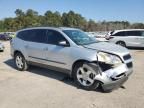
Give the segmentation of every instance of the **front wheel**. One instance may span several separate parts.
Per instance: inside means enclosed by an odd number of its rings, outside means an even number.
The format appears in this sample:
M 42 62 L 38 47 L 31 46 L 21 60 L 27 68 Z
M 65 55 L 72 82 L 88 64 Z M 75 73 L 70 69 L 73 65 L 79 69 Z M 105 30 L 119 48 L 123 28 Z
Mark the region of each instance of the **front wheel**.
M 88 65 L 90 64 L 84 63 L 79 63 L 77 64 L 76 65 L 73 70 L 74 74 L 74 79 L 77 84 L 81 87 L 86 90 L 92 90 L 96 89 L 99 85 L 99 82 L 95 80 L 95 76 L 98 75 L 98 71 L 99 71 L 98 69 L 96 73 L 96 70 L 93 69 L 92 66 Z
M 28 69 L 28 65 L 24 57 L 21 53 L 18 53 L 16 54 L 14 60 L 15 58 L 15 63 L 18 70 L 23 71 L 27 70 Z

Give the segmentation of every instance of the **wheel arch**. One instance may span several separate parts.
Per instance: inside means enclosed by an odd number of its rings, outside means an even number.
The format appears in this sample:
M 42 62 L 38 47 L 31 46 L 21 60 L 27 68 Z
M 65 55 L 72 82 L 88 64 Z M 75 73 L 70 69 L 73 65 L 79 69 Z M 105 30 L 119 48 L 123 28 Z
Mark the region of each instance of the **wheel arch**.
M 76 61 L 75 61 L 72 66 L 71 69 L 71 74 L 69 75 L 73 76 L 73 70 L 76 65 L 76 64 L 81 63 L 91 63 L 93 61 L 83 60 L 85 59 L 81 59 Z
M 23 62 L 23 67 L 21 67 L 21 68 L 17 66 L 17 68 L 19 71 L 23 71 L 27 70 L 29 66 L 28 65 L 26 60 L 25 57 L 21 51 L 17 50 L 15 50 L 14 53 L 14 59 L 16 64 L 16 59 L 17 55 L 21 55 L 22 59 L 21 62 Z
M 88 65 L 93 65 L 94 67 L 93 63 L 97 64 L 97 61 L 90 61 L 81 59 L 76 61 L 75 61 L 72 66 L 72 68 L 71 77 L 75 79 L 75 76 L 73 75 L 75 75 L 73 70 L 77 63 L 88 63 Z M 92 87 L 90 87 L 90 91 L 92 89 L 93 90 L 97 88 L 102 86 L 103 82 L 101 80 L 95 79 L 96 80 L 93 82 L 96 82 L 92 84 L 98 84 L 96 86 Z M 85 90 L 89 90 L 89 88 L 85 87 L 84 88 Z
M 119 40 L 115 42 L 116 44 L 120 42 L 121 42 L 125 43 L 126 46 L 126 43 L 124 40 Z
M 17 50 L 15 50 L 14 53 L 14 58 L 16 54 L 19 53 L 24 56 L 21 51 Z

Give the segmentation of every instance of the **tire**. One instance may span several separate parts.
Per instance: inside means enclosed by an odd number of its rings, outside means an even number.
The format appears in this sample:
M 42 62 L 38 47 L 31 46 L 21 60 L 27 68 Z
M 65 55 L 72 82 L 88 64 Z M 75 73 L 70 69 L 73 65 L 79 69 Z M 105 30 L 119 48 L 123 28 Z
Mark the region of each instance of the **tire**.
M 121 46 L 126 47 L 126 46 L 125 42 L 121 41 L 117 41 L 119 42 L 116 42 L 116 44 Z
M 95 80 L 94 79 L 95 75 L 99 74 L 93 69 L 91 68 L 93 67 L 86 63 L 78 63 L 74 66 L 73 70 L 73 74 L 74 80 L 78 86 L 79 86 L 83 89 L 88 90 L 95 90 L 99 85 L 101 83 Z
M 27 70 L 28 69 L 28 65 L 24 57 L 21 53 L 16 53 L 15 57 L 14 58 L 15 64 L 18 70 L 23 71 Z

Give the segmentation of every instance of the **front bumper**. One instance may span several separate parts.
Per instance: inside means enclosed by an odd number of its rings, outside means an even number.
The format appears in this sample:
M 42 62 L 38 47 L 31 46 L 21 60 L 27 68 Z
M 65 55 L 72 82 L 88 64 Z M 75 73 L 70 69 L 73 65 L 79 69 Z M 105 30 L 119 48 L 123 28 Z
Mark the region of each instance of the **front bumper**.
M 123 64 L 115 68 L 107 70 L 108 71 L 103 72 L 95 77 L 95 80 L 97 80 L 101 82 L 102 82 L 102 87 L 104 90 L 105 91 L 114 89 L 119 87 L 124 83 L 126 82 L 128 78 L 132 73 L 133 72 L 132 68 L 128 68 L 126 64 Z
M 102 85 L 103 90 L 106 91 L 107 91 L 118 88 L 125 83 L 128 79 L 127 75 L 126 77 L 123 77 L 123 78 L 116 81 L 113 81 L 109 83 L 105 84 Z

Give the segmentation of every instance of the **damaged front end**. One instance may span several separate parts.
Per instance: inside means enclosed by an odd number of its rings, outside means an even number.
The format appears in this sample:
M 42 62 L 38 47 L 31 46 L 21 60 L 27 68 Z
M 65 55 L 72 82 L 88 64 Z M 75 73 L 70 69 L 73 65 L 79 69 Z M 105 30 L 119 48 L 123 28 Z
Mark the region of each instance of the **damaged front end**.
M 128 53 L 127 55 L 129 55 L 129 58 L 125 59 L 126 55 L 122 56 L 124 57 L 120 57 L 116 55 L 104 52 L 99 52 L 97 55 L 97 62 L 93 63 L 97 65 L 94 65 L 100 67 L 99 70 L 99 75 L 98 73 L 95 77 L 95 80 L 100 81 L 102 84 L 102 86 L 105 91 L 113 89 L 119 87 L 127 80 L 129 75 L 133 72 L 132 67 L 132 59 L 130 55 Z M 131 64 L 131 66 L 129 65 L 128 67 L 128 64 Z

